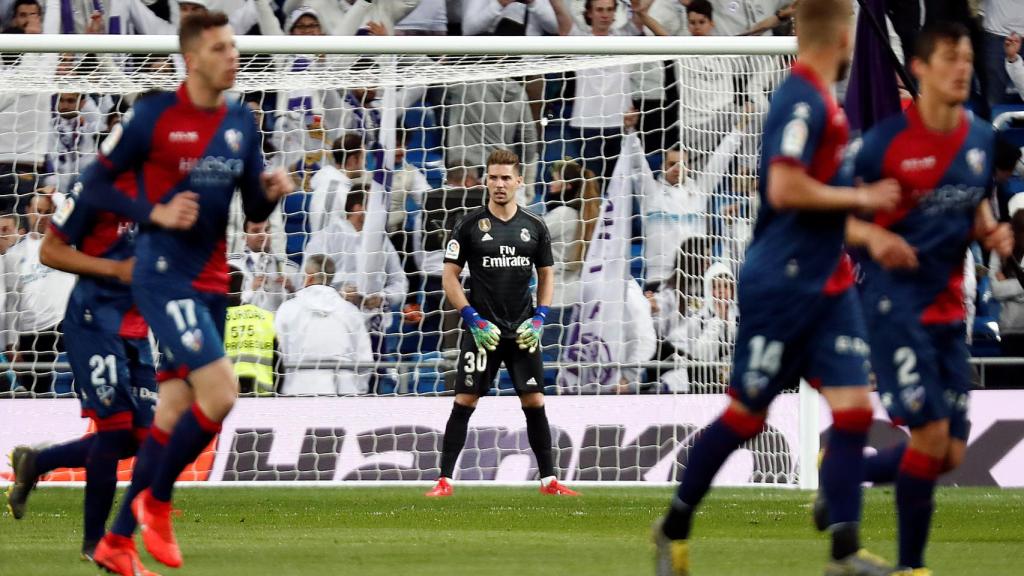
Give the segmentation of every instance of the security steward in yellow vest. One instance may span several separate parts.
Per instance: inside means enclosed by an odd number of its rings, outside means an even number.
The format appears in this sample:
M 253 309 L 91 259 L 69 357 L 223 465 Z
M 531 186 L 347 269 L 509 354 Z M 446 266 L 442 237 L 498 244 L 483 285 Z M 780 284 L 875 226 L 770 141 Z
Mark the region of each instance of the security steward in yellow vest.
M 244 394 L 269 395 L 276 390 L 276 366 L 274 314 L 255 305 L 241 304 L 241 292 L 244 275 L 240 270 L 232 269 L 230 274 L 229 301 L 225 326 L 225 351 L 227 356 L 234 364 L 234 368 L 240 384 L 240 392 Z

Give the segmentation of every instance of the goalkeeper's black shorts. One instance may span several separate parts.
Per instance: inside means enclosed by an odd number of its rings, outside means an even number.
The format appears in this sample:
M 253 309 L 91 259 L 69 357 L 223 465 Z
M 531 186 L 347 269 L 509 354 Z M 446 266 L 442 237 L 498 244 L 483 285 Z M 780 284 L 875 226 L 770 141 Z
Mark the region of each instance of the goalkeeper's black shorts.
M 541 349 L 539 345 L 532 353 L 519 348 L 514 338 L 501 338 L 496 350 L 492 351 L 477 348 L 472 336 L 467 331 L 463 336 L 458 362 L 455 392 L 481 396 L 487 394 L 494 385 L 497 378 L 499 369 L 504 362 L 517 394 L 543 392 L 544 372 Z

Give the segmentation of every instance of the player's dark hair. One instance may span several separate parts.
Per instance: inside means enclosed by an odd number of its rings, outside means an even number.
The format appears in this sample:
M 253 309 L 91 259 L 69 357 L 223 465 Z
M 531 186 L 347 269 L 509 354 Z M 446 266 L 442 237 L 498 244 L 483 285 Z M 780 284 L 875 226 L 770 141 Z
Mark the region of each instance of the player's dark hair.
M 957 44 L 964 38 L 969 38 L 970 34 L 966 26 L 958 22 L 950 21 L 939 21 L 930 23 L 922 29 L 915 41 L 913 57 L 925 62 L 929 60 L 939 45 L 946 42 Z
M 517 154 L 507 149 L 500 149 L 500 148 L 493 151 L 488 157 L 486 163 L 486 167 L 488 168 L 493 165 L 509 165 L 513 166 L 514 170 L 517 175 L 520 174 L 520 160 Z
M 255 221 L 251 220 L 247 217 L 244 217 L 243 220 L 243 229 L 242 227 L 243 232 L 247 232 L 250 224 L 267 224 L 267 227 L 270 228 L 269 220 L 261 221 Z
M 355 134 L 347 134 L 333 142 L 331 153 L 336 165 L 340 166 L 344 166 L 348 158 L 355 154 L 364 152 L 362 136 Z
M 10 16 L 11 14 L 12 18 L 16 14 L 19 7 L 25 5 L 32 5 L 38 7 L 42 12 L 42 6 L 38 0 L 16 0 L 12 7 Z
M 678 291 L 680 295 L 679 310 L 685 310 L 687 297 L 702 297 L 703 280 L 704 274 L 711 263 L 711 246 L 712 240 L 706 236 L 694 236 L 684 241 L 677 251 L 674 274 L 666 282 L 667 287 Z
M 366 199 L 366 187 L 362 184 L 358 184 L 352 186 L 345 198 L 345 209 L 346 213 L 351 213 L 357 205 L 365 207 Z
M 686 8 L 687 14 L 694 13 L 699 14 L 705 17 L 709 20 L 713 21 L 713 8 L 711 4 L 708 0 L 691 0 L 690 4 Z
M 329 285 L 333 282 L 333 278 L 335 273 L 335 265 L 332 259 L 328 256 L 324 254 L 313 254 L 308 257 L 304 265 L 304 273 L 308 276 L 313 276 L 313 284 L 325 285 Z
M 583 17 L 585 22 L 588 26 L 592 26 L 592 21 L 589 15 L 589 13 L 595 0 L 585 0 L 583 12 Z M 617 3 L 613 0 L 613 6 L 617 7 Z
M 187 52 L 192 46 L 202 35 L 205 30 L 226 26 L 230 25 L 227 15 L 220 11 L 207 11 L 192 14 L 182 20 L 179 30 L 179 48 L 182 53 Z

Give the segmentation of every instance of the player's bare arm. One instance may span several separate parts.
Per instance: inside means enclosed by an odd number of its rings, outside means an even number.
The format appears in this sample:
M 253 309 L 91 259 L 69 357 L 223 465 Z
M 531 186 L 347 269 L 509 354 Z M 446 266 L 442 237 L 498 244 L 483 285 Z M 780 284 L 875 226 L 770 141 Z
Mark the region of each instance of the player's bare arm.
M 901 200 L 899 184 L 893 179 L 884 179 L 866 186 L 854 188 L 848 187 L 836 187 L 821 183 L 808 174 L 803 167 L 785 163 L 773 163 L 769 169 L 767 197 L 773 208 L 780 210 L 850 211 L 867 213 L 895 209 Z
M 872 259 L 888 270 L 899 269 L 916 269 L 919 265 L 916 250 L 901 236 L 882 227 L 851 215 L 847 220 L 846 238 L 847 246 L 862 247 L 867 249 Z
M 294 183 L 283 168 L 278 168 L 269 172 L 265 172 L 260 175 L 260 180 L 265 192 L 266 198 L 268 202 L 275 203 L 294 191 Z
M 986 250 L 995 251 L 1001 258 L 1009 258 L 1012 254 L 1014 243 L 1014 238 L 1010 225 L 1006 223 L 1000 223 L 996 220 L 990 204 L 983 201 L 976 210 L 974 230 L 976 238 L 980 241 Z
M 115 260 L 90 256 L 78 250 L 66 242 L 60 235 L 51 229 L 46 232 L 40 250 L 40 262 L 48 267 L 81 276 L 90 276 L 114 279 L 130 285 L 135 258 L 124 260 Z
M 442 278 L 442 284 L 445 295 L 449 302 L 456 310 L 460 310 L 470 305 L 459 279 L 463 268 L 457 264 L 446 262 L 443 267 Z

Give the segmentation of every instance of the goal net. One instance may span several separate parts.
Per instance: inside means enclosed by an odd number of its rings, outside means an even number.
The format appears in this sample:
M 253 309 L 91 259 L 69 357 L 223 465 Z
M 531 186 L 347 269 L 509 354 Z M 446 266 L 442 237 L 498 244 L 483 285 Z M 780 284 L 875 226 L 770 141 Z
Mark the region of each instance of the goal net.
M 642 41 L 617 53 L 595 38 L 517 39 L 511 56 L 481 53 L 487 48 L 418 38 L 277 39 L 241 37 L 241 68 L 231 97 L 252 108 L 259 123 L 267 165 L 288 171 L 297 186 L 266 223 L 244 223 L 239 204 L 229 224 L 228 254 L 239 304 L 278 314 L 275 322 L 229 311 L 226 341 L 246 395 L 228 421 L 200 480 L 430 480 L 438 475 L 441 442 L 458 364 L 479 365 L 479 355 L 460 355 L 461 321 L 442 293 L 441 270 L 449 231 L 463 214 L 486 203 L 485 159 L 494 149 L 509 148 L 521 158 L 520 206 L 544 218 L 552 239 L 556 294 L 543 336 L 544 380 L 559 472 L 568 481 L 678 481 L 696 433 L 723 409 L 736 328 L 735 279 L 756 213 L 761 123 L 773 90 L 789 69 L 791 43 L 724 40 L 716 50 L 684 38 L 658 44 Z M 12 143 L 16 150 L 0 150 L 0 201 L 22 229 L 4 236 L 6 357 L 0 395 L 33 400 L 0 401 L 0 411 L 20 411 L 20 441 L 39 442 L 24 431 L 42 427 L 44 439 L 83 428 L 71 401 L 42 402 L 39 397 L 73 397 L 78 386 L 68 368 L 59 326 L 74 278 L 39 265 L 37 235 L 118 122 L 129 121 L 132 103 L 149 90 L 177 90 L 184 73 L 171 38 L 147 38 L 136 48 L 102 46 L 66 48 L 5 40 L 0 97 L 0 143 Z M 455 479 L 521 481 L 536 475 L 521 415 L 513 399 L 484 399 L 473 421 Z M 782 395 L 766 429 L 726 466 L 725 483 L 797 484 L 802 435 L 816 446 L 817 425 L 800 421 L 800 399 L 795 389 Z M 333 311 L 282 305 L 298 298 L 320 253 L 333 263 L 332 283 L 352 313 L 362 313 L 361 331 L 315 321 Z M 494 395 L 515 396 L 512 381 L 503 369 L 494 383 Z

